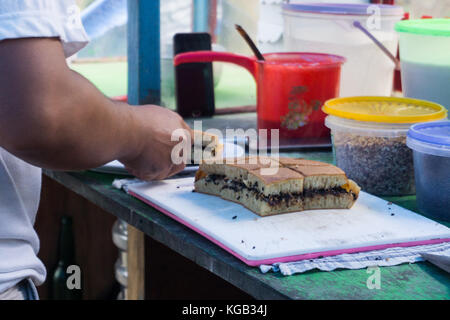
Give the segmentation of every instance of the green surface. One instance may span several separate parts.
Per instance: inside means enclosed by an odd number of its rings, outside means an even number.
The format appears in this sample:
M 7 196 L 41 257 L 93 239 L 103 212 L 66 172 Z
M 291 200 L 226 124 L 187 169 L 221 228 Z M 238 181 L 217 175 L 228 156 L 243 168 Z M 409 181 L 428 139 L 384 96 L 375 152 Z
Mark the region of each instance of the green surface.
M 126 95 L 127 93 L 127 62 L 103 62 L 101 63 L 76 63 L 71 65 L 71 68 L 85 77 L 89 80 L 101 91 L 107 96 L 112 97 Z
M 291 276 L 283 276 L 279 274 L 265 274 L 266 280 L 274 286 L 279 287 L 298 299 L 312 299 L 317 300 L 321 299 L 358 300 L 418 300 L 448 300 L 450 296 L 450 282 L 448 274 L 426 262 L 417 263 L 380 268 L 380 289 L 368 289 L 366 283 L 370 275 L 366 269 L 354 270 L 339 270 L 330 272 L 312 271 Z M 256 268 L 250 272 L 261 273 Z
M 254 79 L 247 70 L 228 64 L 222 64 L 223 66 L 221 78 L 215 90 L 216 107 L 218 108 L 249 105 L 256 105 L 256 85 Z
M 216 108 L 223 108 L 237 106 L 256 105 L 256 85 L 252 76 L 244 69 L 228 64 L 222 64 L 219 81 L 215 89 Z M 101 91 L 106 95 L 110 97 L 121 96 L 127 94 L 127 62 L 98 62 L 94 63 L 75 63 L 71 65 L 71 68 L 85 77 L 89 80 Z M 163 91 L 162 96 L 163 104 L 171 109 L 175 109 L 175 101 L 173 95 L 173 91 L 167 92 Z

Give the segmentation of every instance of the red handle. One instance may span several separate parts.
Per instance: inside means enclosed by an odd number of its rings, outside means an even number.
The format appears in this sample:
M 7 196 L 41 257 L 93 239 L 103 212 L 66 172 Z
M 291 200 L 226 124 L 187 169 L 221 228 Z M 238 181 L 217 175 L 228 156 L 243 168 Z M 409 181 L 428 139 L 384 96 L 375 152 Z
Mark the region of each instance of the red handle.
M 248 70 L 253 76 L 256 80 L 256 60 L 248 57 L 234 54 L 230 53 L 207 51 L 196 51 L 194 52 L 190 52 L 179 54 L 174 57 L 174 65 L 177 66 L 181 64 L 187 63 L 206 62 L 226 62 L 236 64 Z

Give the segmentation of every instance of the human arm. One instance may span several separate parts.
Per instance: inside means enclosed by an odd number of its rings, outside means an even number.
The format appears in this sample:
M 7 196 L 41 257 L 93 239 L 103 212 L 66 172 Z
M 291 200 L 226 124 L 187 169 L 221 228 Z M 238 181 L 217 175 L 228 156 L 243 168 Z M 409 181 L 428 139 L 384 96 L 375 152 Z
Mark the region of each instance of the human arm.
M 0 42 L 0 146 L 28 162 L 41 167 L 59 170 L 76 170 L 96 167 L 114 159 L 120 160 L 136 175 L 147 180 L 160 179 L 182 170 L 184 165 L 174 165 L 170 158 L 170 151 L 175 143 L 170 140 L 172 131 L 179 128 L 190 129 L 177 114 L 156 106 L 131 106 L 125 103 L 115 102 L 104 96 L 89 81 L 68 68 L 61 43 L 57 38 L 27 38 Z

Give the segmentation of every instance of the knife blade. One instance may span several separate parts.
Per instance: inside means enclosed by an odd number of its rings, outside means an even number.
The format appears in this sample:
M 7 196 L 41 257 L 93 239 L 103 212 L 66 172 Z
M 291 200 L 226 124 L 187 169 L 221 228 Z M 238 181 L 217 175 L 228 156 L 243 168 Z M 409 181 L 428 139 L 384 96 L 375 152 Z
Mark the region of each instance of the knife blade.
M 445 271 L 449 273 L 450 273 L 450 257 L 448 256 L 441 255 L 428 253 L 420 253 L 421 256 L 426 260 Z

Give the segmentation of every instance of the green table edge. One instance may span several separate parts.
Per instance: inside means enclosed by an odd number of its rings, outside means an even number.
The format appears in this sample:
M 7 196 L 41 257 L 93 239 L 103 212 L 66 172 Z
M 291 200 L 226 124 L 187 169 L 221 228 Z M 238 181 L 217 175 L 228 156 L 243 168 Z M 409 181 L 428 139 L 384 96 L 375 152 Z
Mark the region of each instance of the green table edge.
M 107 197 L 103 203 L 95 203 L 99 206 L 145 232 L 148 235 L 188 258 L 258 299 L 364 299 L 372 300 L 399 299 L 403 300 L 418 299 L 422 300 L 431 299 L 439 299 L 446 300 L 450 298 L 450 278 L 448 274 L 427 262 L 423 262 L 386 267 L 380 267 L 381 289 L 368 289 L 367 282 L 371 275 L 367 269 L 353 270 L 338 270 L 330 272 L 314 271 L 288 276 L 284 276 L 279 273 L 268 273 L 264 274 L 257 268 L 248 266 L 219 247 L 181 224 L 123 192 L 112 187 L 112 183 L 115 178 L 124 178 L 118 176 L 87 171 L 78 173 L 68 173 L 45 171 L 46 175 L 58 181 L 70 189 L 89 199 L 86 195 L 94 191 Z M 153 232 L 148 232 L 143 226 L 147 223 L 155 223 L 164 228 L 171 236 L 182 235 L 183 240 L 190 245 L 185 247 L 179 245 L 178 240 L 169 239 L 166 233 L 157 234 Z M 387 199 L 397 204 L 409 208 L 414 207 L 415 197 L 397 197 Z M 71 183 L 63 182 L 68 176 L 77 180 L 84 186 L 83 190 Z M 118 215 L 114 208 L 120 205 L 128 209 L 128 216 Z M 184 251 L 187 247 L 191 248 L 189 253 Z

